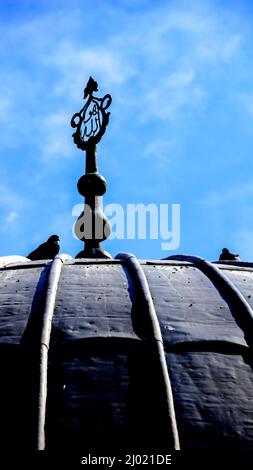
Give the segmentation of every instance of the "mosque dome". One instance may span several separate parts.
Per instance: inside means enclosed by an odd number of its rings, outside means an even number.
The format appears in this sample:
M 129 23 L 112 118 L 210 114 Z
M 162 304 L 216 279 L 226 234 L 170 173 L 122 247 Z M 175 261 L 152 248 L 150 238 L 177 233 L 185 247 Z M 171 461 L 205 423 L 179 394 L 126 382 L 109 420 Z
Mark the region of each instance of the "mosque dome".
M 177 256 L 162 260 L 139 260 L 132 254 L 122 254 L 113 259 L 74 259 L 66 255 L 57 255 L 54 260 L 32 261 L 22 257 L 0 257 L 1 359 L 1 410 L 2 444 L 41 449 L 87 447 L 106 442 L 128 445 L 168 446 L 173 449 L 192 450 L 204 449 L 249 451 L 252 447 L 253 431 L 252 347 L 253 264 L 236 261 L 211 263 L 198 257 Z

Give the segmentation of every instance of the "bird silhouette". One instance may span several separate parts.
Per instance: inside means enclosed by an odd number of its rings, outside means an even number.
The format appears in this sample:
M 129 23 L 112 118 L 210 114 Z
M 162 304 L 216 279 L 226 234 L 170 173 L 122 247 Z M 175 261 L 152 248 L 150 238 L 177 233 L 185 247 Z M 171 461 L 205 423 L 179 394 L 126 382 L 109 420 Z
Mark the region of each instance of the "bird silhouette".
M 219 260 L 240 260 L 240 258 L 239 254 L 230 253 L 230 252 L 227 248 L 223 248 L 219 258 Z
M 84 100 L 90 93 L 91 95 L 94 91 L 98 91 L 98 83 L 90 76 L 89 80 L 88 81 L 85 89 L 84 90 Z
M 51 235 L 46 242 L 40 245 L 33 251 L 27 255 L 27 259 L 28 258 L 33 261 L 37 260 L 52 259 L 58 254 L 60 248 L 58 235 Z

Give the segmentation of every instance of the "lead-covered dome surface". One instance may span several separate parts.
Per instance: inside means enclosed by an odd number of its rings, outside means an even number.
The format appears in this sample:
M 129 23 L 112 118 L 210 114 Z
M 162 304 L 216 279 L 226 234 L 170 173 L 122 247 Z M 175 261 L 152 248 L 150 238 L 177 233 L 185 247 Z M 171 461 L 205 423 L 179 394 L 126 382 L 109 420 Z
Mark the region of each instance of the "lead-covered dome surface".
M 114 260 L 74 260 L 67 256 L 57 256 L 54 261 L 29 262 L 26 258 L 0 258 L 1 400 L 1 433 L 4 443 L 28 448 L 87 447 L 106 442 L 124 445 L 174 446 L 179 441 L 181 450 L 206 449 L 251 450 L 253 441 L 252 332 L 253 282 L 253 267 L 248 263 L 210 263 L 189 257 L 159 261 L 137 260 L 131 254 Z M 163 366 L 163 358 L 166 362 L 166 371 Z

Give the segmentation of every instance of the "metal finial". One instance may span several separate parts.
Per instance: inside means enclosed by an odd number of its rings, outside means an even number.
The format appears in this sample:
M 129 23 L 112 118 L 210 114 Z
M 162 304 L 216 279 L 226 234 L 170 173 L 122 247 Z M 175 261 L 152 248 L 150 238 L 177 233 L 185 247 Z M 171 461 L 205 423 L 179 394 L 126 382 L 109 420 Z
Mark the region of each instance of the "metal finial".
M 85 104 L 79 113 L 74 114 L 71 120 L 71 126 L 76 129 L 73 135 L 74 141 L 78 148 L 85 150 L 90 146 L 94 146 L 99 142 L 105 131 L 109 120 L 110 112 L 105 111 L 110 105 L 112 100 L 111 95 L 107 94 L 102 98 L 100 98 L 93 96 L 94 92 L 98 91 L 98 83 L 91 77 L 90 77 L 84 90 L 84 99 L 87 99 Z
M 110 113 L 105 110 L 110 106 L 112 99 L 108 93 L 102 98 L 94 97 L 93 93 L 98 91 L 98 83 L 90 76 L 84 91 L 85 104 L 79 113 L 75 113 L 71 120 L 71 126 L 76 129 L 73 135 L 74 141 L 78 148 L 86 151 L 86 165 L 85 174 L 79 179 L 77 187 L 80 194 L 85 197 L 85 203 L 83 212 L 79 217 L 75 225 L 75 232 L 78 238 L 85 243 L 84 249 L 76 255 L 76 258 L 111 258 L 107 252 L 102 251 L 100 246 L 102 241 L 109 237 L 111 230 L 110 224 L 100 207 L 100 198 L 106 191 L 106 180 L 98 173 L 98 169 L 96 157 L 96 146 L 105 132 L 109 119 Z

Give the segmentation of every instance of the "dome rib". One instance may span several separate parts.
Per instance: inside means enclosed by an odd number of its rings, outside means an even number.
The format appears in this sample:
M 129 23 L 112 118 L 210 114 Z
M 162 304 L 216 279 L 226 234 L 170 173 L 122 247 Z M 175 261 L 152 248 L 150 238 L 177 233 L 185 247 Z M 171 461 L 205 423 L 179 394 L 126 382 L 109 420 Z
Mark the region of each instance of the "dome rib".
M 43 313 L 41 335 L 39 349 L 40 347 L 39 360 L 39 377 L 38 400 L 38 404 L 36 420 L 36 433 L 37 431 L 36 442 L 37 450 L 45 450 L 45 426 L 46 412 L 47 390 L 48 357 L 48 354 L 53 316 L 55 307 L 56 296 L 61 272 L 64 261 L 72 258 L 67 255 L 57 255 L 51 263 L 46 289 L 45 298 L 45 305 Z
M 180 450 L 179 436 L 175 412 L 173 394 L 169 375 L 166 363 L 162 337 L 159 323 L 145 274 L 137 258 L 132 253 L 120 253 L 115 257 L 125 262 L 124 265 L 127 271 L 128 283 L 130 280 L 129 288 L 130 292 L 133 290 L 131 298 L 133 303 L 133 307 L 137 315 L 144 314 L 145 323 L 147 324 L 147 328 L 145 328 L 144 337 L 146 341 L 150 342 L 157 357 L 158 361 L 158 366 L 160 370 L 161 381 L 162 383 L 161 390 L 163 394 L 162 398 L 166 404 L 167 418 L 167 423 L 169 431 L 169 435 L 171 440 L 171 447 L 176 450 Z M 138 332 L 139 336 L 143 336 L 140 331 L 140 327 L 143 323 L 138 320 L 140 319 L 135 319 L 138 326 Z
M 252 335 L 253 327 L 253 310 L 243 295 L 230 279 L 216 266 L 205 259 L 197 256 L 179 255 L 175 255 L 165 258 L 169 260 L 188 261 L 192 262 L 195 267 L 202 271 L 203 274 L 207 276 L 222 297 L 228 305 L 230 310 L 238 325 L 244 333 L 245 339 L 251 348 L 252 347 L 253 341 Z

